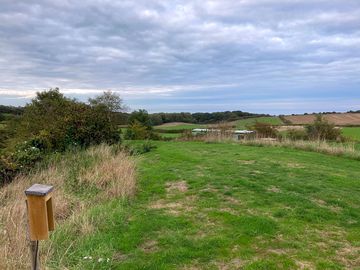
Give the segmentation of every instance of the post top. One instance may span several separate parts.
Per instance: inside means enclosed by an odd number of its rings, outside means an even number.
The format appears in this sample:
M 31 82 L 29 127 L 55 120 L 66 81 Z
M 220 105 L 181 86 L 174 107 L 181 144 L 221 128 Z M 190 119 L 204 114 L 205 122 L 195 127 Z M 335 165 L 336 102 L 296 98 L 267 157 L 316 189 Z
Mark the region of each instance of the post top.
M 53 191 L 53 186 L 40 184 L 35 184 L 28 188 L 29 189 L 25 190 L 25 194 L 27 195 L 40 196 L 45 196 L 51 192 Z

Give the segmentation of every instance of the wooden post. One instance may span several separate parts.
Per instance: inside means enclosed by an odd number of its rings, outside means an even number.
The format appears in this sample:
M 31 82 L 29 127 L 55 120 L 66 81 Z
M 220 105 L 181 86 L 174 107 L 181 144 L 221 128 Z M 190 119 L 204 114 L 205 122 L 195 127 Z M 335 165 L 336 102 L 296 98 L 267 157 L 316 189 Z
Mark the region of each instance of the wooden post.
M 54 225 L 53 208 L 52 195 L 53 187 L 46 185 L 35 184 L 25 191 L 25 193 L 27 198 L 26 202 L 28 215 L 28 229 L 30 244 L 30 249 L 32 260 L 32 270 L 40 270 L 39 261 L 39 240 L 44 240 L 48 239 L 49 235 L 49 231 L 53 231 L 55 226 Z

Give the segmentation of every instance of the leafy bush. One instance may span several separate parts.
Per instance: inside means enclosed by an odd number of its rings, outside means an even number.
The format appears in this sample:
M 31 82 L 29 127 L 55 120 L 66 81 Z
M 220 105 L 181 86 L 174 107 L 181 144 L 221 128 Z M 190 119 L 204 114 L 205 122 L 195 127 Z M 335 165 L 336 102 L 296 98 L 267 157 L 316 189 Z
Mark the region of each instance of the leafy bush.
M 9 183 L 16 174 L 18 171 L 18 167 L 16 163 L 9 157 L 7 156 L 1 156 L 0 159 L 0 186 L 4 184 Z
M 17 165 L 19 170 L 25 170 L 31 168 L 37 161 L 41 160 L 42 156 L 42 153 L 40 149 L 35 146 L 33 146 L 33 141 L 26 141 L 16 146 L 18 147 L 13 155 L 13 160 Z
M 129 126 L 126 131 L 124 135 L 124 138 L 128 140 L 142 140 L 147 138 L 149 132 L 146 126 L 142 125 L 141 123 L 136 120 L 131 124 Z
M 287 136 L 285 136 L 291 140 L 307 140 L 308 138 L 307 132 L 305 130 L 301 129 L 291 129 L 287 131 Z
M 53 90 L 38 93 L 36 98 L 29 104 L 25 108 L 24 113 L 20 122 L 20 128 L 16 135 L 17 140 L 23 141 L 32 138 L 42 145 L 40 148 L 45 148 L 48 150 L 56 150 L 63 151 L 69 146 L 75 145 L 82 146 L 87 146 L 104 142 L 109 143 L 114 143 L 120 140 L 120 135 L 116 126 L 111 120 L 111 111 L 105 104 L 98 102 L 94 102 L 91 106 L 75 100 L 64 97 L 59 91 L 59 89 L 51 89 Z
M 318 115 L 313 123 L 306 126 L 306 132 L 309 139 L 316 140 L 342 140 L 341 135 L 341 130 L 337 128 L 336 128 L 334 124 L 330 123 L 320 115 Z
M 159 140 L 160 138 L 159 134 L 154 133 L 151 121 L 150 120 L 148 113 L 146 110 L 137 110 L 139 111 L 134 111 L 130 116 L 129 121 L 129 125 L 124 135 L 124 138 L 128 140 L 141 140 L 148 139 Z
M 9 154 L 1 160 L 0 169 L 0 184 L 7 182 L 13 177 L 16 172 L 29 169 L 46 154 L 55 151 L 63 151 L 70 147 L 85 147 L 102 143 L 106 143 L 111 144 L 120 142 L 120 132 L 113 118 L 114 110 L 118 111 L 123 108 L 122 101 L 119 96 L 115 95 L 110 92 L 106 92 L 102 95 L 90 100 L 90 105 L 71 99 L 64 97 L 57 88 L 39 93 L 31 102 L 25 106 L 23 114 L 9 124 L 9 129 L 13 129 L 11 137 L 5 133 L 0 135 L 0 142 L 4 147 L 7 142 L 6 150 Z

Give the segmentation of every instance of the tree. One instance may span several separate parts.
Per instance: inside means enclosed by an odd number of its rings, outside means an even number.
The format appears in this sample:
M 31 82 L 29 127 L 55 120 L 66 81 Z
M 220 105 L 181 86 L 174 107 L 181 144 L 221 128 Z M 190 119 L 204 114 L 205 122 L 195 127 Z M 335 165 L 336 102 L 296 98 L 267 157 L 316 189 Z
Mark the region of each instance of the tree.
M 149 115 L 147 111 L 143 109 L 140 109 L 140 110 L 132 112 L 129 118 L 129 124 L 131 125 L 136 122 L 137 122 L 144 126 L 148 130 L 152 130 L 152 123 L 150 119 Z
M 93 99 L 89 98 L 89 102 L 91 106 L 104 106 L 108 111 L 113 112 L 124 112 L 128 110 L 127 106 L 124 104 L 123 100 L 120 96 L 120 95 L 111 91 L 104 91 L 103 94 L 98 96 Z

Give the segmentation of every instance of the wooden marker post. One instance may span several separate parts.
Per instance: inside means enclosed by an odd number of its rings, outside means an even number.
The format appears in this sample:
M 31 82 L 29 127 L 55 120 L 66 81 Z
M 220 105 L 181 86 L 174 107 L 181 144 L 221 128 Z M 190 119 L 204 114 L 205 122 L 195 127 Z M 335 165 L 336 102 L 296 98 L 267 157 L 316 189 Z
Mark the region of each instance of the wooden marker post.
M 45 240 L 49 238 L 49 231 L 53 231 L 55 226 L 53 212 L 53 203 L 52 198 L 53 186 L 37 184 L 35 184 L 29 188 L 25 191 L 27 208 L 28 214 L 28 226 L 29 230 L 30 246 L 32 257 L 32 270 L 39 270 L 39 240 Z

